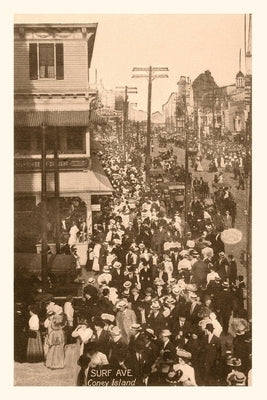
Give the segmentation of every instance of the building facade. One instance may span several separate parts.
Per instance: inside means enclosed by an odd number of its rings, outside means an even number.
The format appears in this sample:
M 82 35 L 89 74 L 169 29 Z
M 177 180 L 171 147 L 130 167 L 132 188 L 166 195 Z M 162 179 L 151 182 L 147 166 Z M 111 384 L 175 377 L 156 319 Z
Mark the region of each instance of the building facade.
M 97 112 L 96 91 L 90 88 L 89 73 L 97 28 L 97 24 L 15 24 L 14 29 L 14 135 L 15 177 L 14 182 L 15 204 L 15 241 L 19 242 L 29 227 L 27 221 L 41 201 L 42 192 L 41 153 L 43 136 L 45 137 L 46 157 L 46 187 L 48 207 L 52 216 L 49 222 L 51 233 L 50 241 L 53 241 L 53 199 L 55 195 L 55 140 L 57 143 L 59 192 L 61 208 L 61 218 L 64 228 L 70 213 L 68 207 L 72 208 L 82 204 L 87 233 L 92 230 L 92 209 L 91 205 L 92 195 L 112 195 L 112 187 L 97 158 L 93 153 L 91 136 L 93 125 L 100 122 Z M 34 236 L 27 239 L 34 240 Z M 39 238 L 35 237 L 38 243 Z

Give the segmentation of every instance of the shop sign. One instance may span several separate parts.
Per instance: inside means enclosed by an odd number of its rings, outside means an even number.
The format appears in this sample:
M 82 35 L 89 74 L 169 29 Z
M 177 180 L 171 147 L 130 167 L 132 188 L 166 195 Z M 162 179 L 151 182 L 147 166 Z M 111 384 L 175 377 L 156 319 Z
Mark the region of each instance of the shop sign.
M 90 169 L 90 158 L 59 158 L 58 161 L 58 166 L 60 171 L 67 170 L 79 170 Z M 16 173 L 21 172 L 21 173 L 29 171 L 30 172 L 41 171 L 42 165 L 42 159 L 34 159 L 30 158 L 28 159 L 15 159 L 15 163 L 14 168 Z M 54 171 L 55 167 L 54 159 L 46 159 L 46 169 L 50 171 Z

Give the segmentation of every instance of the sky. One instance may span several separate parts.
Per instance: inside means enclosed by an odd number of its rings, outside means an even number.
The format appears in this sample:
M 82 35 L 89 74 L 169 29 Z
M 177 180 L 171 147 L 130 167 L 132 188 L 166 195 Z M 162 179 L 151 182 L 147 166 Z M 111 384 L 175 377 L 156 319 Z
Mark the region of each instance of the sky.
M 177 83 L 181 74 L 190 77 L 192 81 L 201 73 L 209 69 L 218 85 L 227 85 L 235 82 L 235 76 L 239 68 L 239 49 L 242 49 L 242 67 L 244 71 L 244 14 L 113 14 L 51 15 L 41 15 L 15 15 L 15 22 L 97 22 L 98 26 L 90 73 L 91 81 L 94 82 L 96 68 L 98 80 L 102 79 L 104 87 L 108 89 L 126 85 L 137 87 L 138 93 L 130 95 L 129 101 L 137 104 L 138 109 L 147 110 L 147 79 L 131 79 L 133 66 L 164 66 L 169 68 L 168 77 L 153 80 L 152 97 L 152 112 L 162 111 L 162 105 L 166 103 L 171 93 L 177 89 Z

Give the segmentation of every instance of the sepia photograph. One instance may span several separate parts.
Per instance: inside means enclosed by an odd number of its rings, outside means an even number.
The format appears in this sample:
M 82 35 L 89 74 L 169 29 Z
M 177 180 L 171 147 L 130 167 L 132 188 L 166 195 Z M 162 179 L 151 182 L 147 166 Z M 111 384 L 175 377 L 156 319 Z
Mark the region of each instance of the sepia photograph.
M 187 386 L 208 387 L 252 386 L 252 47 L 253 15 L 248 13 L 224 14 L 15 14 L 13 23 L 14 121 L 13 127 L 14 199 L 13 275 L 14 279 L 13 313 L 14 339 L 14 386 L 161 387 Z

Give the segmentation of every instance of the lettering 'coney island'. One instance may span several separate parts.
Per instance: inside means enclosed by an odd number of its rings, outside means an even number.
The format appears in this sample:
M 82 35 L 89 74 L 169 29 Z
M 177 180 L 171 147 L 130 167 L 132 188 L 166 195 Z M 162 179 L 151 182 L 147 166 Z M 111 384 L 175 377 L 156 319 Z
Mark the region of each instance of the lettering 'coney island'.
M 136 382 L 136 379 L 132 380 L 124 381 L 126 380 L 121 379 L 117 379 L 113 378 L 111 382 L 111 386 L 135 386 Z

